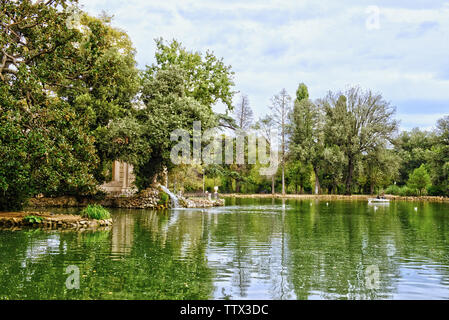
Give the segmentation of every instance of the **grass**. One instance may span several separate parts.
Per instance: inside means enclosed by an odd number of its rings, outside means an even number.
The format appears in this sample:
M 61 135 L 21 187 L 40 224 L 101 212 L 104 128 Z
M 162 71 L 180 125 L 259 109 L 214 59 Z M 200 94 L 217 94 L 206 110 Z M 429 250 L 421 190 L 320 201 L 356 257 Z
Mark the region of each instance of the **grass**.
M 112 218 L 108 210 L 106 210 L 103 206 L 99 205 L 88 205 L 86 208 L 81 211 L 81 216 L 85 218 L 100 220 L 104 220 Z
M 32 224 L 36 223 L 40 223 L 44 220 L 40 217 L 39 217 L 32 215 L 30 215 L 23 218 L 23 220 L 24 220 L 28 223 Z

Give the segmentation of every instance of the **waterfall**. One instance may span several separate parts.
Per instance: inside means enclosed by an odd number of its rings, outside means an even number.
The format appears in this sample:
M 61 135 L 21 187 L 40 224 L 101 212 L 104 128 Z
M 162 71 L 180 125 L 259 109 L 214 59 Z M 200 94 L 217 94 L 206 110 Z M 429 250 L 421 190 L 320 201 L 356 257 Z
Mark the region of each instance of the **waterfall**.
M 164 192 L 168 194 L 171 200 L 172 208 L 178 208 L 179 206 L 178 199 L 176 195 L 172 193 L 169 189 L 162 185 L 160 185 L 160 187 Z

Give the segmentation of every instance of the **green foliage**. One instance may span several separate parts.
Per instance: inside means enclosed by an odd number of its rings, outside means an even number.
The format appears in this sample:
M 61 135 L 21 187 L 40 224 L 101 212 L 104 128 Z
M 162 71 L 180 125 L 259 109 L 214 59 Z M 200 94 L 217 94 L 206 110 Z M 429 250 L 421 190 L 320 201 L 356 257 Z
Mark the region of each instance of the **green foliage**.
M 300 83 L 296 92 L 296 101 L 300 102 L 305 99 L 309 99 L 309 94 L 307 86 L 303 83 Z
M 142 92 L 142 100 L 145 106 L 137 112 L 136 118 L 142 129 L 141 144 L 151 149 L 150 153 L 141 151 L 142 156 L 134 163 L 137 177 L 136 184 L 141 189 L 148 187 L 152 182 L 154 176 L 162 172 L 164 167 L 170 169 L 174 166 L 170 158 L 170 150 L 177 142 L 171 141 L 170 136 L 171 132 L 178 129 L 185 129 L 192 134 L 194 121 L 201 121 L 202 130 L 214 127 L 218 124 L 216 114 L 208 107 L 186 94 L 184 86 L 186 73 L 177 66 L 165 67 L 165 69 L 147 70 L 143 77 Z
M 232 103 L 232 98 L 235 93 L 232 89 L 234 85 L 233 77 L 235 73 L 231 70 L 231 66 L 226 66 L 223 62 L 223 60 L 216 57 L 213 52 L 207 51 L 204 56 L 198 52 L 191 52 L 184 48 L 181 43 L 175 40 L 166 44 L 162 38 L 156 39 L 156 54 L 155 52 L 156 63 L 147 69 L 147 73 L 154 74 L 160 70 L 170 68 L 176 66 L 185 73 L 185 80 L 183 84 L 185 94 L 204 106 L 206 106 L 211 109 L 214 104 L 220 101 L 226 105 L 229 110 L 233 110 Z
M 353 189 L 354 177 L 354 170 L 363 155 L 373 153 L 377 153 L 379 149 L 383 148 L 396 131 L 398 126 L 397 122 L 393 117 L 395 110 L 380 94 L 376 94 L 369 90 L 364 91 L 358 87 L 353 87 L 342 93 L 329 93 L 327 97 L 320 102 L 326 117 L 325 119 L 326 123 L 324 129 L 327 143 L 338 145 L 345 156 L 347 164 L 345 170 L 345 174 L 346 194 L 351 194 Z
M 28 223 L 30 224 L 41 223 L 43 220 L 43 218 L 37 216 L 31 215 L 24 217 L 23 220 Z
M 297 97 L 295 101 L 293 110 L 289 116 L 290 120 L 289 131 L 290 137 L 289 150 L 294 158 L 306 164 L 310 164 L 316 174 L 323 165 L 324 141 L 324 137 L 322 127 L 323 123 L 321 113 L 317 105 L 310 100 L 306 98 L 307 87 L 301 84 L 298 89 Z M 315 175 L 315 189 L 320 192 L 319 176 Z
M 81 216 L 85 218 L 100 220 L 110 219 L 112 217 L 111 216 L 108 210 L 106 210 L 103 206 L 95 204 L 96 205 L 89 205 L 81 211 Z
M 79 109 L 62 88 L 70 87 L 70 91 L 77 91 L 78 85 L 72 79 L 76 77 L 77 61 L 80 55 L 78 43 L 82 42 L 83 34 L 77 29 L 69 29 L 65 22 L 70 15 L 62 10 L 76 2 L 60 0 L 43 3 L 27 1 L 7 2 L 1 11 L 9 13 L 0 15 L 1 47 L 5 50 L 1 55 L 1 61 L 6 61 L 0 72 L 0 158 L 9 160 L 0 162 L 0 210 L 21 208 L 25 203 L 27 198 L 37 193 L 54 194 L 86 193 L 94 191 L 97 182 L 93 175 L 93 171 L 99 161 L 94 146 L 95 139 L 89 132 L 89 123 L 91 116 L 89 110 Z
M 404 187 L 401 187 L 398 195 L 401 196 L 414 196 L 418 195 L 418 191 L 407 186 L 402 186 Z
M 395 195 L 399 195 L 400 193 L 401 188 L 399 186 L 395 185 L 391 185 L 387 187 L 385 191 L 386 194 Z
M 410 173 L 415 169 L 426 163 L 431 148 L 435 141 L 435 137 L 431 132 L 422 131 L 416 128 L 409 132 L 407 131 L 402 132 L 397 138 L 393 140 L 395 153 L 400 157 L 402 163 L 399 169 L 398 183 L 403 184 L 407 182 Z
M 444 196 L 448 194 L 447 188 L 446 190 L 443 186 L 437 186 L 433 185 L 427 188 L 427 195 L 432 196 Z
M 409 179 L 407 183 L 407 186 L 418 191 L 421 196 L 424 192 L 425 192 L 427 188 L 431 186 L 431 179 L 424 165 L 425 164 L 422 165 L 416 169 L 409 175 Z
M 170 200 L 170 198 L 168 194 L 164 192 L 160 192 L 160 200 L 158 201 L 158 205 L 163 205 L 168 206 L 168 204 Z

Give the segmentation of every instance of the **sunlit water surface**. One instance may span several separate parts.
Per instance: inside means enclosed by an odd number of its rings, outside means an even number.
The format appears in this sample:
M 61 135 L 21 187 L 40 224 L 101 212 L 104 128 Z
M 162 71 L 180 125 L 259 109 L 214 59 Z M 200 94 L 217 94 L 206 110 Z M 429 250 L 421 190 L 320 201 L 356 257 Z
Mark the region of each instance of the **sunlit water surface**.
M 287 201 L 267 199 L 226 199 L 227 207 L 207 209 L 184 209 L 161 212 L 145 210 L 113 210 L 114 227 L 106 230 L 84 232 L 68 231 L 23 230 L 15 231 L 0 229 L 0 299 L 449 299 L 449 205 L 437 203 L 416 203 L 398 202 L 387 205 L 371 205 L 365 202 L 325 201 Z M 69 266 L 79 268 L 79 289 L 68 289 L 74 282 L 68 278 L 76 275 Z M 73 209 L 63 209 L 58 212 L 73 212 Z

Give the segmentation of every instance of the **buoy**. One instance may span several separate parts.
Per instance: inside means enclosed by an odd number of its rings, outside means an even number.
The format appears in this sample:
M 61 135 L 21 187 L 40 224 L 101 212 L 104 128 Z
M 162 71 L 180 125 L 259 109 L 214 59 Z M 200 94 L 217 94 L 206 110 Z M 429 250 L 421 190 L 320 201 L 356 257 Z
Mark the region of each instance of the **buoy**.
M 329 204 L 330 203 L 326 203 L 327 207 Z
M 416 211 L 418 211 L 418 208 L 416 207 L 413 209 Z
M 374 208 L 375 212 L 378 208 L 376 205 Z

